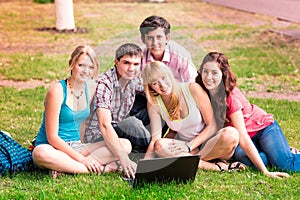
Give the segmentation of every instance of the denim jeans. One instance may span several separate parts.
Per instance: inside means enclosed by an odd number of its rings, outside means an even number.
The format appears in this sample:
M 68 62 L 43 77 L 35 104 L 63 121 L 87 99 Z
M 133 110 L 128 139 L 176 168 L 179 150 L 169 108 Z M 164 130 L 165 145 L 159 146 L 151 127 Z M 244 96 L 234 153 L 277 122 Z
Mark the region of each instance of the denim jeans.
M 142 121 L 135 117 L 135 116 L 131 116 L 116 124 L 113 124 L 113 127 L 120 138 L 126 138 L 131 142 L 133 149 L 133 150 L 137 150 L 139 152 L 145 152 L 150 142 L 151 136 L 149 130 L 143 125 Z
M 258 132 L 252 139 L 252 140 L 258 151 L 261 158 L 266 166 L 271 166 L 283 171 L 295 172 L 300 171 L 300 154 L 291 154 L 290 147 L 278 123 L 276 121 L 264 129 Z M 234 152 L 233 159 L 239 161 L 255 169 L 257 169 L 239 145 Z

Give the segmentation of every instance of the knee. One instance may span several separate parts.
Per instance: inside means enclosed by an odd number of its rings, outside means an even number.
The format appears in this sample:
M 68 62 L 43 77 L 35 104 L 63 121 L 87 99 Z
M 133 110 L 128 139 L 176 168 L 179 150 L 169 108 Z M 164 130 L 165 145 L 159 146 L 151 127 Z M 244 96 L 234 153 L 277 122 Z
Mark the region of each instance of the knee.
M 161 138 L 157 140 L 156 140 L 154 144 L 154 150 L 159 156 L 164 155 L 164 149 L 166 148 L 166 144 L 165 140 L 166 140 L 165 138 Z
M 34 162 L 37 164 L 41 163 L 42 162 L 48 162 L 53 159 L 51 159 L 52 155 L 53 154 L 49 153 L 49 149 L 44 146 L 45 145 L 40 145 L 36 147 L 35 147 L 32 153 L 32 157 Z
M 124 151 L 128 154 L 131 152 L 132 148 L 131 143 L 128 139 L 120 138 L 120 140 L 122 145 L 123 151 Z
M 231 148 L 236 148 L 239 142 L 239 132 L 233 127 L 225 127 L 219 131 L 220 136 L 219 139 L 223 145 Z

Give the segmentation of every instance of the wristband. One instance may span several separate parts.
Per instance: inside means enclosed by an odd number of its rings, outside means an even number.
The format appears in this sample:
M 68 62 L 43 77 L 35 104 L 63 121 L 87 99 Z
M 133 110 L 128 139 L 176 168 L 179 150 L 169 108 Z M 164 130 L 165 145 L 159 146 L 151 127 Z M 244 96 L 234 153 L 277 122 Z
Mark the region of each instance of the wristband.
M 191 149 L 189 145 L 187 144 L 189 143 L 185 143 L 185 145 L 186 145 L 188 149 L 188 153 L 192 152 L 191 151 Z

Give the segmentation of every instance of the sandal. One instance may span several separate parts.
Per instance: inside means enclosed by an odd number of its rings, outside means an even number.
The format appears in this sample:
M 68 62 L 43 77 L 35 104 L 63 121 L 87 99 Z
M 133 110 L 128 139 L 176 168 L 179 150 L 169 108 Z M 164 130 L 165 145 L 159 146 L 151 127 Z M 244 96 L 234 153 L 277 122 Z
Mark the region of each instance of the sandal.
M 226 160 L 216 159 L 214 160 L 213 160 L 215 165 L 218 167 L 221 172 L 230 171 L 228 172 L 233 172 L 237 171 L 244 170 L 246 169 L 246 165 L 242 164 L 244 163 L 238 162 L 228 163 Z M 227 167 L 227 169 L 222 168 L 220 164 L 218 163 L 224 163 Z
M 111 162 L 110 162 L 105 165 L 103 165 L 103 169 L 101 170 L 101 174 L 109 172 L 122 172 L 122 167 L 120 163 L 116 160 Z M 108 170 L 109 165 L 113 164 L 114 162 L 116 165 L 116 167 L 110 167 L 110 170 L 109 168 Z M 108 169 L 107 171 L 104 170 Z
M 290 150 L 292 154 L 300 154 L 300 150 L 296 148 L 292 147 L 290 147 Z
M 234 163 L 230 163 L 228 167 L 228 171 L 232 171 L 233 172 L 237 171 L 244 170 L 246 169 L 246 165 L 242 164 L 244 163 L 238 162 L 232 162 Z
M 59 176 L 65 175 L 65 173 L 56 171 L 57 170 L 49 170 L 50 177 L 51 175 L 53 179 L 55 179 Z

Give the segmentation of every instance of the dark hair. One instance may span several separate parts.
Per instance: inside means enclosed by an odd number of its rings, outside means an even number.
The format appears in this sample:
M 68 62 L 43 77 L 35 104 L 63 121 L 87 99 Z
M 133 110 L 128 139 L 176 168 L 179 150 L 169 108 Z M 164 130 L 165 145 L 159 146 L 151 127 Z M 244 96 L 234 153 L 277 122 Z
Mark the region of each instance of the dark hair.
M 126 43 L 122 45 L 116 50 L 115 56 L 115 60 L 116 58 L 119 62 L 121 58 L 125 55 L 133 56 L 137 56 L 142 58 L 142 52 L 141 48 L 137 45 L 132 43 Z
M 142 38 L 143 37 L 149 32 L 155 30 L 160 27 L 163 28 L 164 28 L 165 35 L 169 34 L 170 32 L 171 26 L 167 20 L 165 18 L 158 16 L 152 15 L 154 16 L 150 16 L 145 19 L 144 20 L 141 24 L 139 28 Z
M 229 63 L 227 58 L 224 54 L 217 52 L 210 52 L 204 57 L 202 62 L 198 71 L 198 75 L 196 78 L 196 82 L 206 91 L 210 98 L 218 128 L 222 128 L 224 125 L 225 120 L 226 122 L 226 117 L 227 105 L 226 100 L 229 94 L 237 85 L 236 77 L 235 76 L 233 72 L 231 71 Z M 224 84 L 220 84 L 219 90 L 215 93 L 218 94 L 212 97 L 209 92 L 206 88 L 203 83 L 202 77 L 201 75 L 203 70 L 203 66 L 209 62 L 213 62 L 217 63 L 218 66 L 222 73 L 222 83 Z

